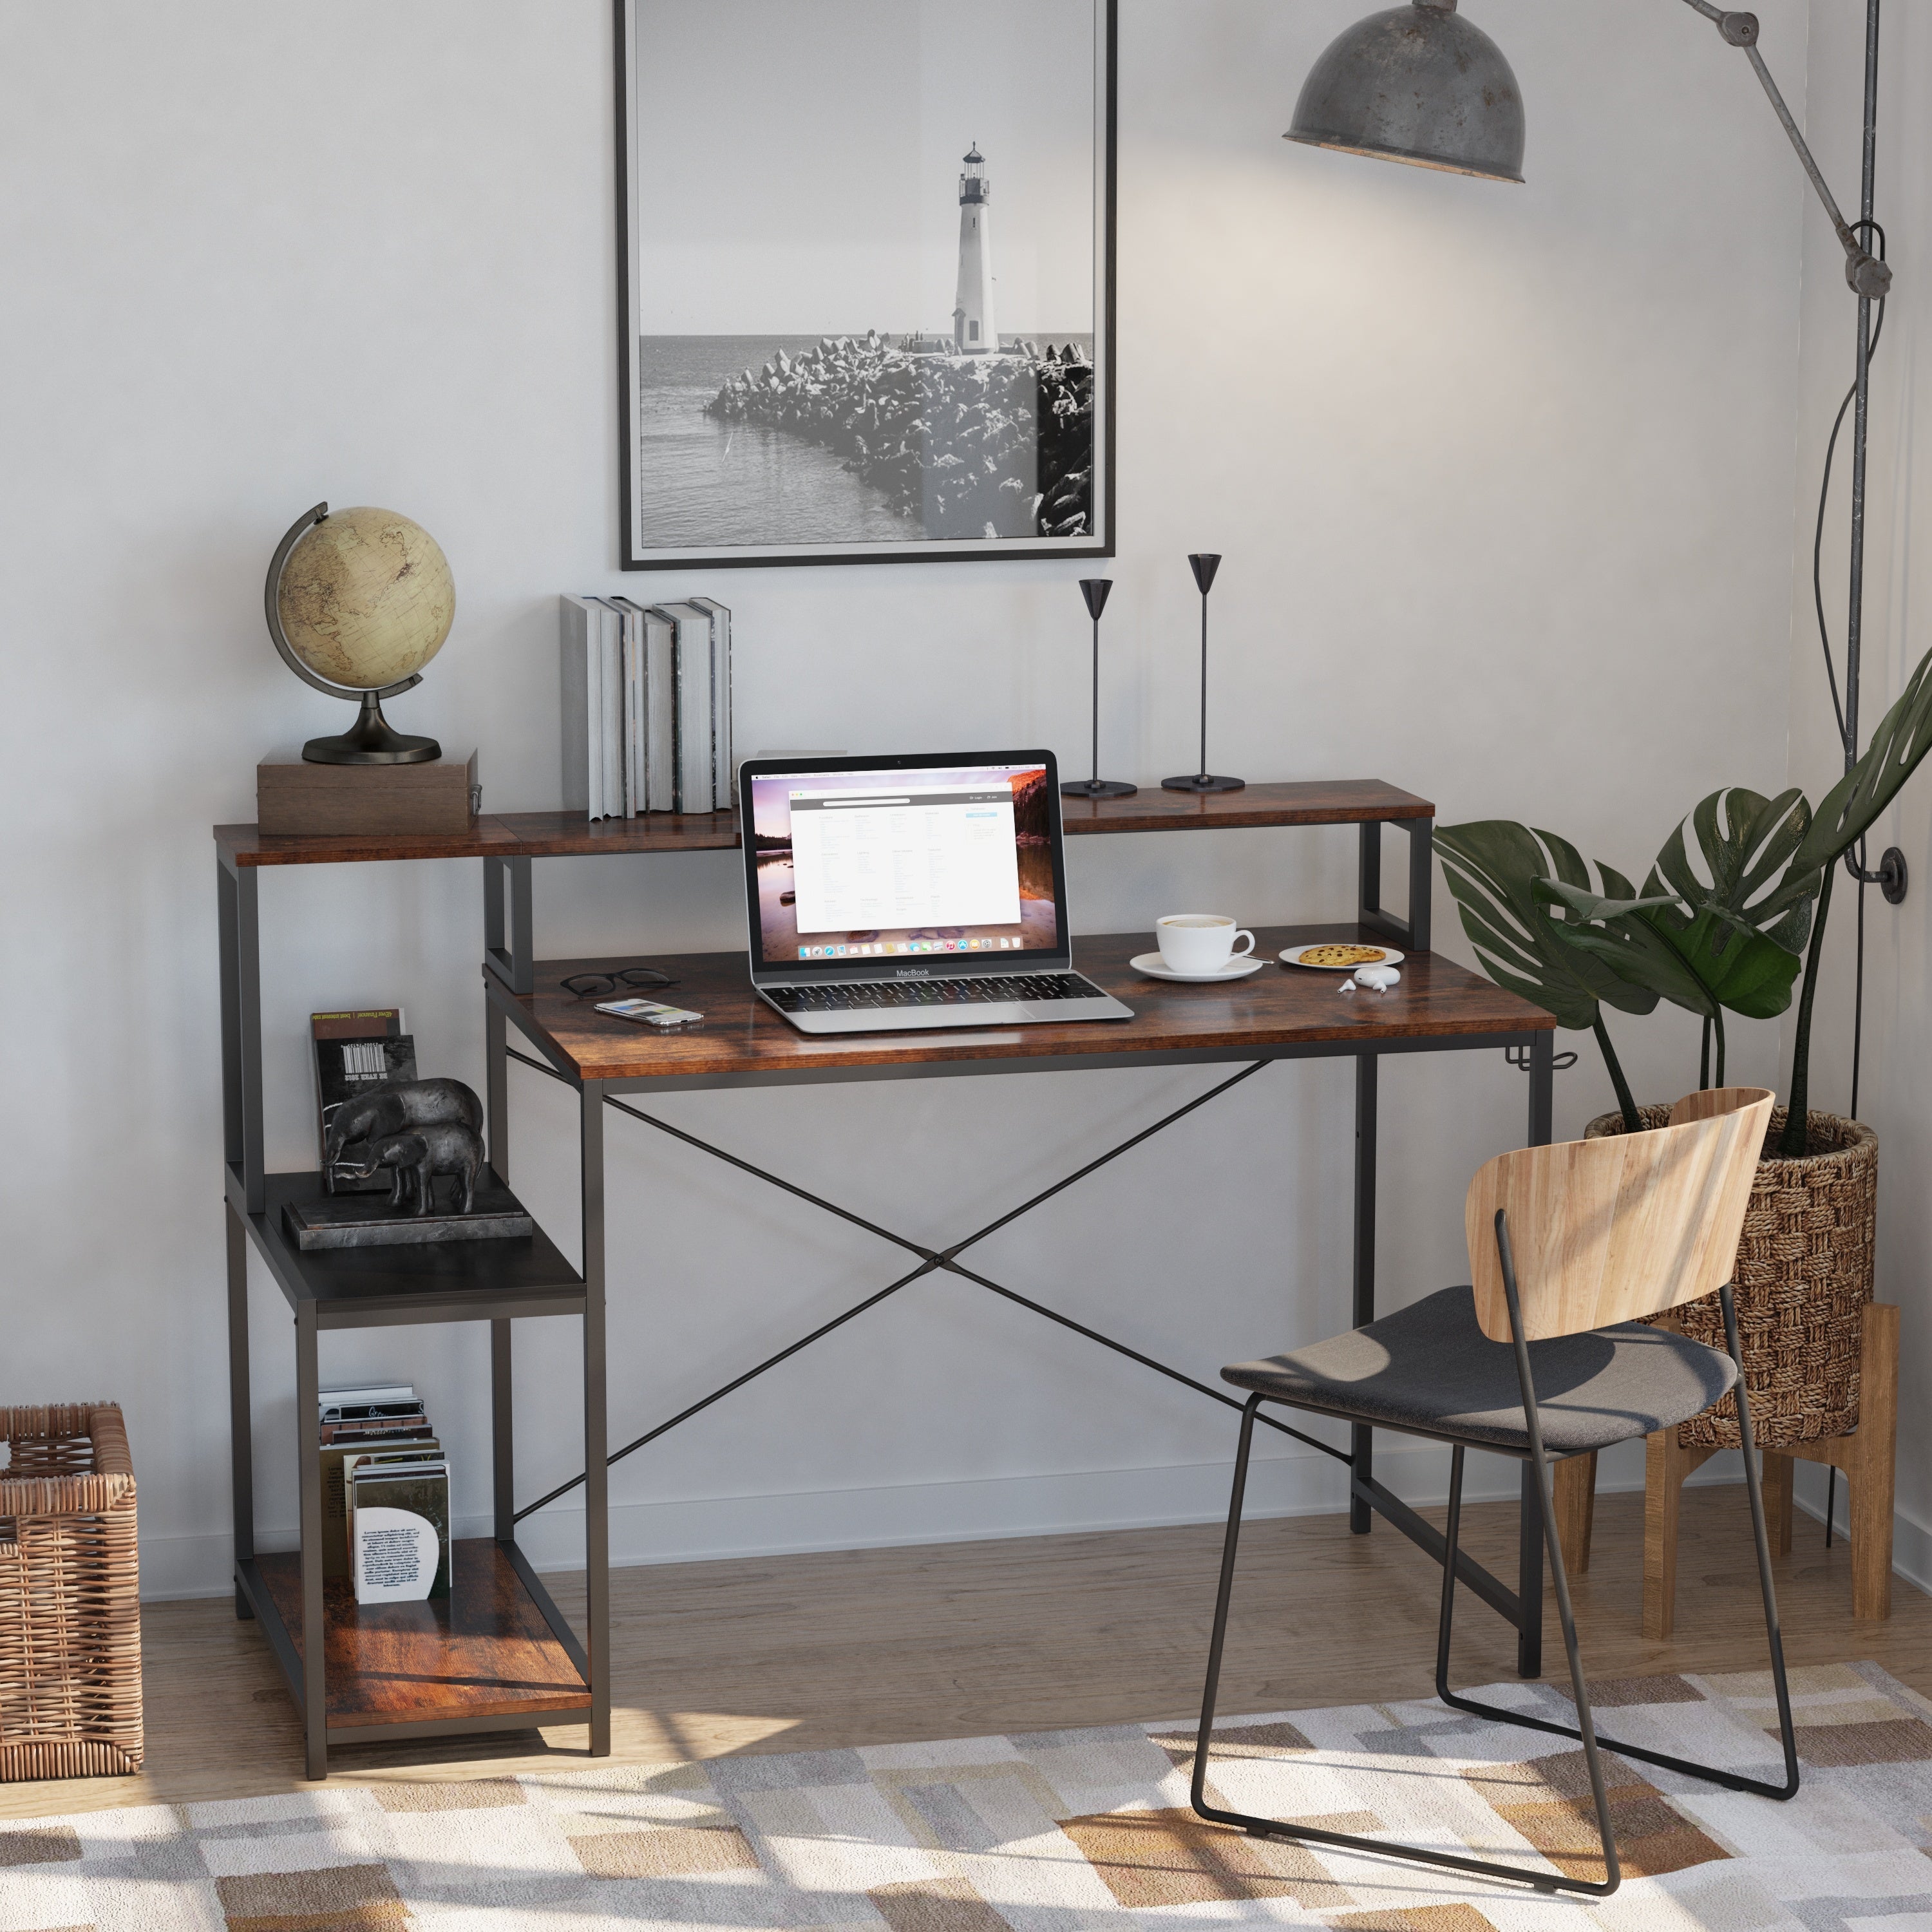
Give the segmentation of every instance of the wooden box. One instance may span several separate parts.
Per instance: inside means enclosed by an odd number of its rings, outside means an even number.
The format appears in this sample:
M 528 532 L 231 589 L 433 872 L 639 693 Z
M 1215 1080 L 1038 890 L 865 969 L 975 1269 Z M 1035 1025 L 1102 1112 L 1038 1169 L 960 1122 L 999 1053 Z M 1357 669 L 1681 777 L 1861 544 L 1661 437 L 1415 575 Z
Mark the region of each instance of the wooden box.
M 278 752 L 262 760 L 257 766 L 258 829 L 262 834 L 463 834 L 470 830 L 474 823 L 478 756 L 473 748 L 422 764 L 344 766 L 304 762 L 298 750 Z

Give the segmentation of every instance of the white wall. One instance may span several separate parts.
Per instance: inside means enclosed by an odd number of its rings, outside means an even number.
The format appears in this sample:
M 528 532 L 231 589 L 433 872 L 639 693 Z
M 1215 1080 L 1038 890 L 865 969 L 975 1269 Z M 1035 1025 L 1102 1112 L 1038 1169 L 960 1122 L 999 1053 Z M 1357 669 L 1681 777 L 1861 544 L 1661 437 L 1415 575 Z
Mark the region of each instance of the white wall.
M 224 1588 L 226 1478 L 212 823 L 251 818 L 254 760 L 343 718 L 282 669 L 261 628 L 260 572 L 287 522 L 318 498 L 402 508 L 439 536 L 459 584 L 458 631 L 396 723 L 480 747 L 488 808 L 556 802 L 555 592 L 623 588 L 616 554 L 608 8 L 603 0 L 346 0 L 325 11 L 218 1 L 0 0 L 0 553 L 10 688 L 0 718 L 8 1031 L 0 1400 L 111 1394 L 126 1404 L 141 1474 L 148 1584 L 158 1594 Z M 1184 553 L 1217 548 L 1216 766 L 1259 778 L 1376 773 L 1436 799 L 1444 818 L 1522 816 L 1630 868 L 1704 790 L 1784 776 L 1801 184 L 1748 71 L 1681 7 L 1484 2 L 1529 103 L 1529 186 L 1520 190 L 1302 151 L 1280 140 L 1306 66 L 1360 0 L 1126 0 L 1121 9 L 1120 586 L 1108 615 L 1107 764 L 1150 779 L 1191 762 L 1193 593 Z M 1205 1517 L 1222 1506 L 1230 1418 L 962 1286 L 926 1284 L 616 1473 L 619 1559 Z M 986 1246 L 987 1270 L 1201 1373 L 1346 1321 L 1349 1074 L 1282 1066 Z M 655 595 L 709 590 L 736 611 L 741 744 L 887 748 L 914 742 L 1083 743 L 1085 629 L 1071 562 L 722 572 L 646 580 Z M 896 1255 L 650 1132 L 610 1125 L 612 1434 L 625 1438 L 896 1273 Z M 1212 1081 L 1198 1070 L 668 1097 L 663 1113 L 922 1238 L 952 1238 Z M 405 1003 L 425 1068 L 481 1081 L 478 866 L 452 863 L 265 873 L 261 889 L 272 1166 L 311 1159 L 304 1017 L 323 1005 Z M 1492 1054 L 1396 1060 L 1384 1075 L 1385 1306 L 1461 1278 L 1460 1191 L 1479 1161 L 1521 1138 L 1524 1078 Z M 1352 835 L 1322 831 L 1082 842 L 1070 862 L 1078 926 L 1119 932 L 1186 902 L 1260 920 L 1339 916 L 1351 903 Z M 740 941 L 735 859 L 544 861 L 536 895 L 546 950 L 686 950 Z M 331 1339 L 324 1372 L 416 1374 L 457 1451 L 463 1510 L 486 1507 L 481 1333 L 381 1330 Z M 561 1322 L 524 1344 L 519 1378 L 524 1494 L 573 1471 L 572 1336 Z M 512 1090 L 516 1184 L 568 1246 L 574 1144 L 566 1096 L 518 1072 Z M 292 1522 L 291 1378 L 280 1300 L 256 1280 L 263 1528 Z M 1694 1031 L 1669 1015 L 1619 1028 L 1636 1084 L 1665 1096 L 1694 1084 Z M 1330 1466 L 1298 1454 L 1264 1472 L 1267 1507 L 1336 1506 Z M 1802 100 L 1805 8 L 1768 0 L 1765 48 Z M 1560 1132 L 1610 1103 L 1588 1041 L 1557 1090 Z M 1772 1073 L 1774 1028 L 1738 1042 L 1740 1075 Z M 1389 1457 L 1398 1487 L 1436 1492 L 1432 1457 Z M 538 1548 L 568 1559 L 562 1511 Z
M 1919 362 L 1931 347 L 1932 146 L 1922 109 L 1932 62 L 1932 23 L 1921 9 L 1894 6 L 1883 14 L 1875 210 L 1886 228 L 1896 278 L 1872 373 L 1861 736 L 1863 745 L 1932 642 L 1925 588 L 1912 569 L 1913 551 L 1932 532 L 1932 501 L 1916 490 L 1916 461 L 1932 448 L 1932 401 L 1918 386 Z M 1868 891 L 1864 1042 L 1858 1112 L 1880 1136 L 1877 1294 L 1903 1308 L 1896 1550 L 1900 1566 L 1921 1579 L 1932 1576 L 1932 1431 L 1919 1391 L 1932 1365 L 1924 1263 L 1932 1215 L 1923 1179 L 1932 1157 L 1932 1119 L 1923 1098 L 1932 1058 L 1932 1019 L 1924 996 L 1932 945 L 1932 775 L 1920 772 L 1869 837 L 1870 863 L 1889 844 L 1902 848 L 1910 868 L 1906 902 L 1894 908 Z M 1844 284 L 1842 252 L 1822 212 L 1808 208 L 1805 217 L 1801 417 L 1795 524 L 1790 730 L 1792 778 L 1817 801 L 1843 769 L 1813 609 L 1810 558 L 1821 466 L 1832 418 L 1853 378 L 1856 302 Z M 1812 0 L 1812 134 L 1822 164 L 1847 215 L 1857 214 L 1866 10 L 1851 0 Z M 1850 1107 L 1856 939 L 1856 890 L 1840 874 L 1830 914 L 1812 1049 L 1812 1106 L 1841 1112 Z M 1844 664 L 1850 509 L 1851 418 L 1840 440 L 1824 554 L 1826 613 L 1838 664 Z M 1808 1468 L 1801 1496 L 1822 1510 L 1826 1482 Z

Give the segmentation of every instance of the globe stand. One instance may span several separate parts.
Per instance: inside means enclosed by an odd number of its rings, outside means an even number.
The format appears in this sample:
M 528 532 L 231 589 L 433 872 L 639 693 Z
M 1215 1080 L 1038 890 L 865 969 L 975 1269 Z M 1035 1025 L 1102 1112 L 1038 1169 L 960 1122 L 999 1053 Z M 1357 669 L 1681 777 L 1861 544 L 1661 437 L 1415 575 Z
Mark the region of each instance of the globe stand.
M 267 573 L 264 590 L 265 616 L 272 641 L 286 667 L 305 683 L 326 694 L 359 702 L 359 718 L 346 734 L 308 740 L 302 754 L 305 762 L 338 765 L 416 764 L 440 760 L 442 748 L 435 739 L 397 734 L 388 724 L 382 712 L 380 700 L 412 688 L 422 681 L 418 673 L 381 687 L 348 687 L 325 679 L 304 663 L 289 640 L 280 613 L 280 587 L 290 558 L 301 538 L 328 516 L 328 506 L 325 501 L 314 506 L 292 524 L 277 547 Z
M 306 762 L 329 764 L 401 764 L 434 761 L 441 757 L 441 746 L 434 738 L 400 734 L 391 728 L 382 712 L 378 691 L 365 689 L 360 694 L 362 709 L 356 724 L 344 734 L 311 740 L 304 745 L 302 755 Z

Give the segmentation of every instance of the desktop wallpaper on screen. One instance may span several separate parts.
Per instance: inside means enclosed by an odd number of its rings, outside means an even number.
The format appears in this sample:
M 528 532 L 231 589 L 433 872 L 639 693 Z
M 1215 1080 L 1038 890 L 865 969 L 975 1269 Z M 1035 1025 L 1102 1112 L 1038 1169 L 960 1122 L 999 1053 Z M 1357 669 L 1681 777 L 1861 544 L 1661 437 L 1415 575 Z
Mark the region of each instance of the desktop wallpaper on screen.
M 765 962 L 826 964 L 905 957 L 934 964 L 962 952 L 977 962 L 1058 947 L 1051 842 L 1052 802 L 1046 769 L 1038 764 L 776 775 L 750 781 L 762 958 Z

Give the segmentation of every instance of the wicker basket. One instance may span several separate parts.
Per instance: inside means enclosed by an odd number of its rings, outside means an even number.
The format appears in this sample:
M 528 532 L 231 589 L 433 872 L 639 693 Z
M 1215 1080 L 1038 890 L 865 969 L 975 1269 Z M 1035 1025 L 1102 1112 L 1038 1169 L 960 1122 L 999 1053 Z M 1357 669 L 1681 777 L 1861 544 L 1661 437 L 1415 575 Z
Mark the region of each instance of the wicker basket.
M 1735 1274 L 1736 1302 L 1756 1442 L 1766 1450 L 1851 1432 L 1858 1425 L 1863 1310 L 1873 1298 L 1878 1147 L 1876 1133 L 1860 1122 L 1815 1110 L 1809 1114 L 1808 1154 L 1802 1159 L 1763 1158 L 1745 1216 Z M 1739 1438 L 1734 1398 L 1728 1395 L 1713 1410 L 1679 1426 L 1679 1441 L 1688 1446 L 1737 1447 Z M 1672 1322 L 1696 1339 L 1722 1350 L 1726 1346 L 1719 1303 L 1714 1294 L 1672 1311 Z M 1586 1138 L 1624 1132 L 1622 1115 L 1612 1113 L 1591 1121 Z M 1647 1129 L 1666 1125 L 1670 1108 L 1658 1106 L 1640 1110 Z M 1787 1110 L 1774 1108 L 1766 1145 L 1774 1146 L 1784 1130 Z
M 140 1768 L 143 1745 L 135 1482 L 121 1409 L 111 1403 L 0 1408 L 9 1460 L 0 1471 L 0 1781 L 129 1773 Z

